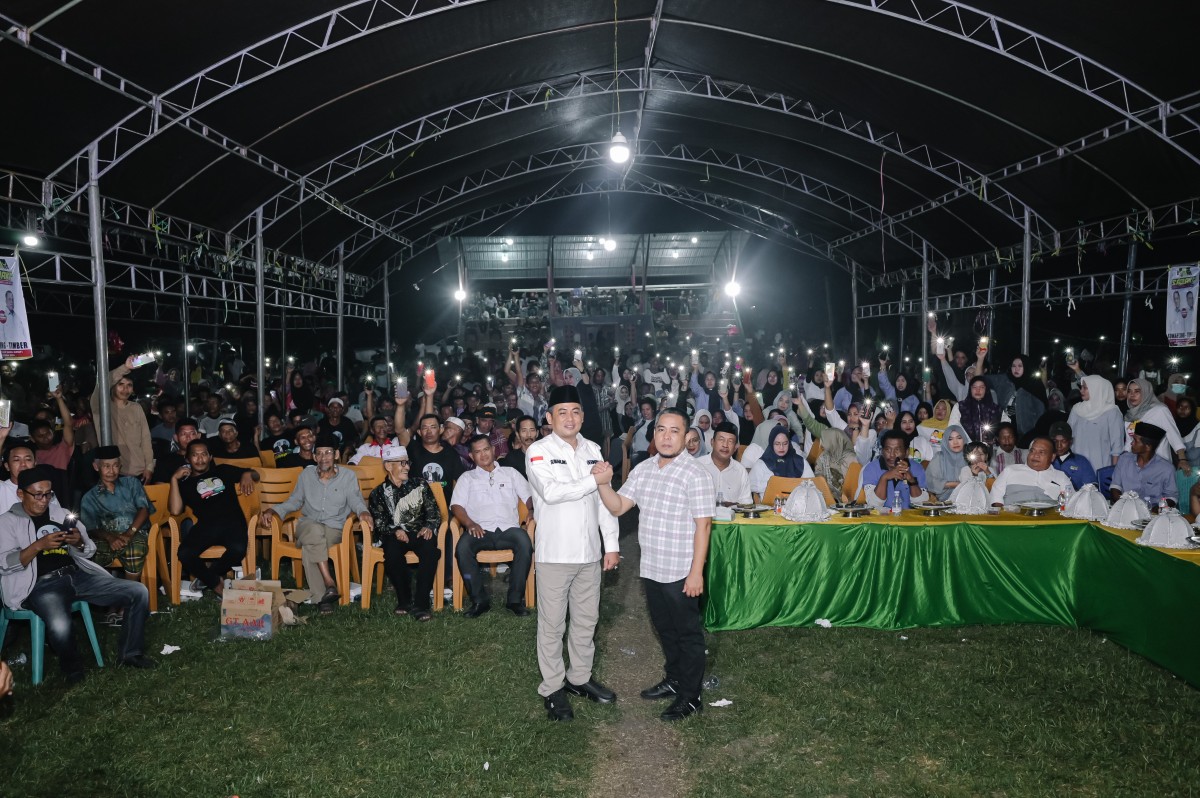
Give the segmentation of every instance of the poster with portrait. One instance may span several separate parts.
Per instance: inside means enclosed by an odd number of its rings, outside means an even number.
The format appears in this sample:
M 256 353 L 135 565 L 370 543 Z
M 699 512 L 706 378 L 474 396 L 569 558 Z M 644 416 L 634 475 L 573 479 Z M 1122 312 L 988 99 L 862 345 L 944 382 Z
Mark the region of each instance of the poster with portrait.
M 1166 322 L 1166 333 L 1169 347 L 1186 347 L 1195 346 L 1197 341 L 1196 305 L 1197 295 L 1197 287 L 1200 282 L 1200 265 L 1191 265 L 1170 267 L 1168 275 Z
M 15 257 L 0 257 L 0 294 L 4 295 L 0 303 L 0 360 L 19 360 L 32 358 L 32 348 L 19 267 L 19 260 Z

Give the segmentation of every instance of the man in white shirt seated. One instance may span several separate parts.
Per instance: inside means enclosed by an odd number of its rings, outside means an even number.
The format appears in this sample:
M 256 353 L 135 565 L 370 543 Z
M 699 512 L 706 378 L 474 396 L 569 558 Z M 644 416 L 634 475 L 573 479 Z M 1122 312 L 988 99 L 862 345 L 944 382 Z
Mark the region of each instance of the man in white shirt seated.
M 490 601 L 475 554 L 483 550 L 509 550 L 513 552 L 506 605 L 517 617 L 530 615 L 523 598 L 532 558 L 532 544 L 524 525 L 520 523 L 517 502 L 525 502 L 530 511 L 528 518 L 533 518 L 530 486 L 516 469 L 498 465 L 495 460 L 495 451 L 488 436 L 480 434 L 472 438 L 468 445 L 474 469 L 464 472 L 455 485 L 451 511 L 465 532 L 460 538 L 456 547 L 455 556 L 473 605 L 463 614 L 472 619 L 490 610 Z
M 997 478 L 991 489 L 993 506 L 1012 505 L 1033 501 L 1057 501 L 1060 491 L 1072 492 L 1072 485 L 1069 475 L 1052 467 L 1055 447 L 1049 438 L 1040 437 L 1033 440 L 1028 451 L 1025 464 L 1009 464 Z
M 712 475 L 716 490 L 718 504 L 738 503 L 747 504 L 752 501 L 748 472 L 741 464 L 732 460 L 733 455 L 736 451 L 738 438 L 737 429 L 732 423 L 722 422 L 715 425 L 711 453 L 698 458 L 697 462 Z

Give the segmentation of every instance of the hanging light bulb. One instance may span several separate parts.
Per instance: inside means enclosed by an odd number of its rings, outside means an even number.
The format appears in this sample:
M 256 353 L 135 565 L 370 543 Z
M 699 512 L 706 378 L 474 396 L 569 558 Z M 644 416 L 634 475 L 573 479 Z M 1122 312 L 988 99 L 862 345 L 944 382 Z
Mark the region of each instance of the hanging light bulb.
M 618 131 L 612 138 L 609 151 L 609 157 L 615 163 L 622 164 L 628 161 L 630 156 L 630 150 L 627 139 Z
M 610 238 L 606 238 L 603 243 L 604 249 L 609 252 L 614 251 L 616 247 L 616 243 L 614 239 Z

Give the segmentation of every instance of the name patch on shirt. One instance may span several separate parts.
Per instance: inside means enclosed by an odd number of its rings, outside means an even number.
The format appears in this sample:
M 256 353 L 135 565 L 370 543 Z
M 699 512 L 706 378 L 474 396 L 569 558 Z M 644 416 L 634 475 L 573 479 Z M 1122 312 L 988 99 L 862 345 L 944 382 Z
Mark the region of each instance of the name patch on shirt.
M 552 459 L 550 462 L 551 465 L 558 464 L 566 465 L 568 463 L 564 460 L 558 459 Z
M 586 465 L 594 465 L 598 463 L 600 461 L 596 460 L 588 460 Z

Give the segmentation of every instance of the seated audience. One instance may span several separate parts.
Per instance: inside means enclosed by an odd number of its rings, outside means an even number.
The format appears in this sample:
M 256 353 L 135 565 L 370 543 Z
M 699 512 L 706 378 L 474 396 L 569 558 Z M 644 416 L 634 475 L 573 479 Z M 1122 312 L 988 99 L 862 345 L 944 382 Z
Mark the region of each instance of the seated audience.
M 1050 436 L 1055 448 L 1053 466 L 1070 477 L 1074 490 L 1079 490 L 1084 484 L 1097 484 L 1097 475 L 1091 463 L 1084 457 L 1072 450 L 1073 437 L 1070 425 L 1065 422 L 1056 422 L 1050 426 Z
M 1131 451 L 1123 453 L 1118 459 L 1110 488 L 1111 499 L 1115 502 L 1124 492 L 1133 491 L 1155 509 L 1160 499 L 1165 498 L 1170 506 L 1176 506 L 1179 498 L 1174 469 L 1169 462 L 1155 453 L 1166 435 L 1166 430 L 1153 424 L 1142 421 L 1135 424 Z
M 523 599 L 532 557 L 532 545 L 524 524 L 519 521 L 517 502 L 525 503 L 529 510 L 528 519 L 533 519 L 532 494 L 528 482 L 514 469 L 498 465 L 488 436 L 481 434 L 471 439 L 469 446 L 475 468 L 464 473 L 456 483 L 451 511 L 463 530 L 456 547 L 455 556 L 472 604 L 463 615 L 476 618 L 490 609 L 490 602 L 476 556 L 481 550 L 510 550 L 514 554 L 509 578 L 506 607 L 517 616 L 529 615 Z
M 1028 451 L 1026 463 L 1009 465 L 996 479 L 991 492 L 993 505 L 1000 506 L 1005 504 L 1014 505 L 1034 501 L 1058 501 L 1061 492 L 1070 492 L 1072 488 L 1069 475 L 1052 467 L 1054 445 L 1048 438 L 1040 437 L 1033 440 Z
M 738 445 L 737 427 L 728 422 L 721 422 L 714 427 L 712 451 L 698 458 L 699 464 L 713 477 L 718 504 L 749 504 L 753 501 L 748 472 L 739 462 L 732 460 Z
M 875 509 L 892 509 L 898 494 L 902 510 L 910 508 L 914 502 L 927 500 L 925 471 L 920 463 L 912 462 L 905 456 L 905 441 L 903 433 L 892 430 L 885 430 L 882 436 L 880 457 L 864 467 L 860 479 L 866 493 L 867 505 Z
M 436 501 L 426 483 L 411 470 L 411 465 L 406 448 L 396 444 L 383 447 L 382 458 L 387 477 L 369 496 L 368 505 L 374 524 L 373 543 L 382 547 L 384 555 L 384 569 L 395 590 L 397 603 L 394 613 L 398 616 L 412 615 L 418 622 L 431 620 L 431 597 L 440 557 L 438 534 L 442 519 Z M 418 558 L 415 595 L 406 555 L 411 550 Z
M 992 469 L 998 476 L 1008 467 L 1015 464 L 1025 464 L 1028 452 L 1017 447 L 1017 429 L 1011 422 L 1001 422 L 996 429 L 996 437 L 993 455 Z
M 925 469 L 927 490 L 932 498 L 943 501 L 948 501 L 953 491 L 959 484 L 959 476 L 961 469 L 968 466 L 964 450 L 968 440 L 965 430 L 959 424 L 947 427 L 942 437 L 939 451 Z
M 770 478 L 776 476 L 787 478 L 810 478 L 814 475 L 805 458 L 796 452 L 792 445 L 788 427 L 777 427 L 772 430 L 768 439 L 768 446 L 761 457 L 753 466 L 750 472 L 750 488 L 756 495 L 763 496 Z
M 127 579 L 138 581 L 149 549 L 150 514 L 154 510 L 139 479 L 120 475 L 120 452 L 117 446 L 102 446 L 95 450 L 94 468 L 99 476 L 99 482 L 82 496 L 80 517 L 89 530 L 96 548 L 93 560 L 107 569 L 118 558 Z

